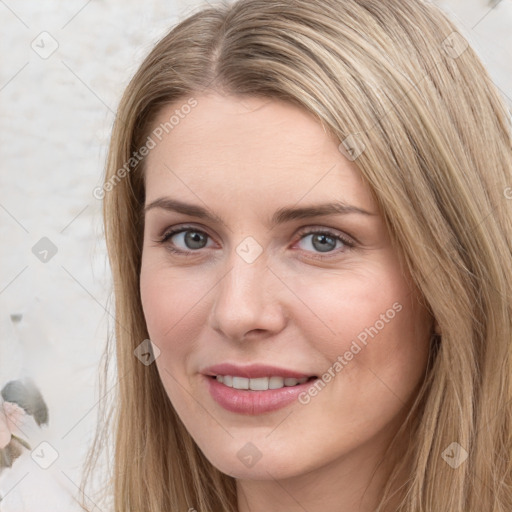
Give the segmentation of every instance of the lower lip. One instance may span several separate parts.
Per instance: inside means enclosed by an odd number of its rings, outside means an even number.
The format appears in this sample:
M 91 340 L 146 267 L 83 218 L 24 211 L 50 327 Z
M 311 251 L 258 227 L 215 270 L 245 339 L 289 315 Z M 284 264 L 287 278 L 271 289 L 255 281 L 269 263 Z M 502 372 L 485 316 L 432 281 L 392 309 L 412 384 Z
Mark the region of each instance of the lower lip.
M 230 412 L 249 415 L 256 415 L 278 410 L 288 405 L 296 400 L 301 393 L 306 391 L 312 384 L 315 381 L 312 379 L 302 384 L 270 390 L 260 391 L 240 390 L 226 386 L 218 381 L 214 378 L 208 376 L 204 376 L 207 381 L 208 388 L 212 397 L 217 403 Z

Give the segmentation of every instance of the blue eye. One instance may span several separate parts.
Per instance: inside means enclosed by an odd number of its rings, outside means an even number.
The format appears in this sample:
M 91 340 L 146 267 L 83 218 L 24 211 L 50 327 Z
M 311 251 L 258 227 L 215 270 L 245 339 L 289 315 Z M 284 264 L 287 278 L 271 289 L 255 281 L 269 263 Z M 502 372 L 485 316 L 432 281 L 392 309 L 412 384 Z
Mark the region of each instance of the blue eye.
M 326 259 L 341 252 L 345 252 L 355 246 L 355 243 L 349 238 L 325 228 L 319 229 L 304 228 L 299 241 L 301 242 L 311 237 L 309 244 L 307 244 L 313 251 L 307 250 L 305 252 L 314 252 L 316 259 Z M 191 226 L 182 226 L 166 232 L 157 242 L 166 246 L 169 251 L 175 254 L 186 256 L 191 255 L 199 250 L 207 247 L 209 235 L 203 231 Z M 170 243 L 172 238 L 180 239 L 183 248 L 177 248 L 175 242 Z M 329 254 L 323 257 L 322 254 Z
M 309 230 L 302 236 L 300 242 L 310 238 L 309 244 L 307 245 L 320 253 L 335 253 L 342 252 L 354 246 L 354 243 L 343 236 L 324 229 L 320 230 Z
M 191 227 L 182 227 L 170 231 L 165 234 L 160 241 L 160 243 L 165 244 L 176 235 L 183 235 L 182 240 L 190 250 L 182 249 L 176 249 L 173 244 L 169 244 L 168 247 L 172 252 L 183 254 L 189 254 L 206 246 L 206 242 L 209 237 L 205 232 Z

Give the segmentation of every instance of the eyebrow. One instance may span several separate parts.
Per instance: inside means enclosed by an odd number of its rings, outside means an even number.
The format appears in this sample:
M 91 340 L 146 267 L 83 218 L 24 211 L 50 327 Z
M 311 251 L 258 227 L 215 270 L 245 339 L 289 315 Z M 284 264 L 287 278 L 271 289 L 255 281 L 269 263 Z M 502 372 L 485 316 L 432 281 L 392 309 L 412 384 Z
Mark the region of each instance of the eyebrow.
M 359 214 L 369 216 L 373 216 L 378 215 L 363 209 L 340 201 L 341 202 L 327 203 L 302 207 L 284 207 L 277 210 L 272 217 L 270 224 L 273 227 L 293 220 L 304 219 L 313 217 L 340 214 Z M 217 221 L 226 226 L 225 221 L 221 218 L 212 214 L 205 208 L 166 197 L 162 197 L 155 200 L 144 207 L 143 212 L 144 216 L 150 209 L 159 208 L 211 221 Z

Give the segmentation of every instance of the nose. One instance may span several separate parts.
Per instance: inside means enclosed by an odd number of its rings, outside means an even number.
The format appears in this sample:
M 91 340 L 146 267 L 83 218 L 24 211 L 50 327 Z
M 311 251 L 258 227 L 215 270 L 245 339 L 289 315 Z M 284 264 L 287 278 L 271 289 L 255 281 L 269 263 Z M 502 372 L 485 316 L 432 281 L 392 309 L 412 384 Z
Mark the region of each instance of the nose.
M 237 341 L 241 341 L 255 337 L 267 337 L 277 334 L 285 327 L 287 320 L 283 295 L 285 286 L 276 275 L 267 265 L 267 259 L 264 252 L 255 261 L 248 263 L 234 251 L 228 263 L 228 269 L 212 291 L 214 299 L 210 314 L 210 326 L 225 338 Z

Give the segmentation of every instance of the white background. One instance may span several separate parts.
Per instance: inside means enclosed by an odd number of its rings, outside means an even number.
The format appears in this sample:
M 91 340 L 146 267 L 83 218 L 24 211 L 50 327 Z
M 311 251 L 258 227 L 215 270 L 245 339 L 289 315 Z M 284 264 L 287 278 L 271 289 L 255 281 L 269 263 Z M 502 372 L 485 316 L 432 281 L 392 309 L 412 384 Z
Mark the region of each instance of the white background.
M 197 9 L 199 1 L 110 1 L 104 0 L 74 1 L 0 0 L 0 359 L 0 389 L 10 380 L 30 377 L 41 390 L 50 410 L 50 424 L 43 429 L 27 426 L 33 448 L 42 441 L 46 459 L 56 450 L 59 458 L 45 471 L 32 460 L 29 450 L 0 476 L 0 495 L 6 496 L 0 506 L 2 512 L 54 512 L 79 510 L 68 501 L 79 480 L 79 470 L 93 430 L 98 404 L 97 373 L 108 325 L 112 325 L 108 267 L 102 235 L 100 204 L 91 191 L 101 183 L 108 139 L 120 95 L 135 70 L 157 40 L 177 22 Z M 512 103 L 512 0 L 449 0 L 442 2 L 488 66 L 496 84 Z M 45 236 L 56 246 L 57 253 L 44 264 L 33 254 L 32 247 Z M 41 58 L 32 46 L 44 53 L 54 44 L 59 46 L 49 58 Z

